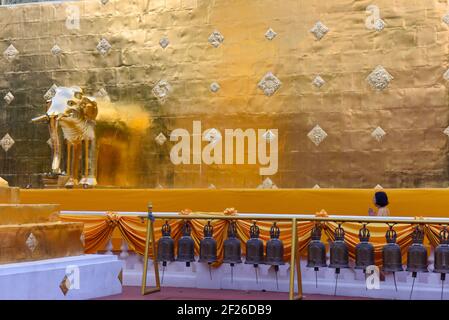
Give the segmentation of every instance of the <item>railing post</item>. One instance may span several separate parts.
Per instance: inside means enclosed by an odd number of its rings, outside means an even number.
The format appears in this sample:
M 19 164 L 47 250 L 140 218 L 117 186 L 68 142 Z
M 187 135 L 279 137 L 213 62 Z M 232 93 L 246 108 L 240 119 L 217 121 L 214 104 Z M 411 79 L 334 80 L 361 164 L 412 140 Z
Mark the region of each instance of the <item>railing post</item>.
M 122 239 L 122 244 L 120 249 L 121 249 L 120 255 L 119 255 L 121 259 L 125 259 L 129 257 L 128 248 L 129 248 L 128 245 L 127 241 L 123 238 Z
M 106 250 L 105 254 L 108 255 L 112 255 L 113 253 L 112 249 L 113 251 L 112 237 L 108 242 L 105 249 L 106 249 Z
M 296 218 L 292 218 L 292 227 L 291 248 L 291 254 L 290 269 L 290 273 L 289 294 L 289 299 L 292 300 L 294 299 L 294 289 L 295 267 L 297 250 L 296 246 L 297 242 L 297 223 Z

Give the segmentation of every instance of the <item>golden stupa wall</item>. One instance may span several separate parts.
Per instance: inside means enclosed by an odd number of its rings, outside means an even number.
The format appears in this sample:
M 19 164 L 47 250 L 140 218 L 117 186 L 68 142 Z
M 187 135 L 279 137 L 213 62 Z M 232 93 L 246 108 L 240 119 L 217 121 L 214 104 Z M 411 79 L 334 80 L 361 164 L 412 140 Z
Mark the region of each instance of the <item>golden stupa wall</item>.
M 439 187 L 448 187 L 448 136 L 443 132 L 449 124 L 448 91 L 444 74 L 448 68 L 449 26 L 442 20 L 449 10 L 447 1 L 427 0 L 326 1 L 306 0 L 109 0 L 104 4 L 99 0 L 56 3 L 41 3 L 0 8 L 0 52 L 12 44 L 20 54 L 11 62 L 0 58 L 0 96 L 12 92 L 14 99 L 9 105 L 2 100 L 0 135 L 9 134 L 16 143 L 6 152 L 0 151 L 0 174 L 15 185 L 25 185 L 31 176 L 34 181 L 50 167 L 50 149 L 47 144 L 49 136 L 45 125 L 30 125 L 29 119 L 43 112 L 44 94 L 54 84 L 59 86 L 80 85 L 93 95 L 104 87 L 115 109 L 118 121 L 98 124 L 99 160 L 98 179 L 100 185 L 152 187 L 236 187 L 255 188 L 266 178 L 259 175 L 259 165 L 172 165 L 168 154 L 174 143 L 169 140 L 160 145 L 154 140 L 161 132 L 168 138 L 171 131 L 177 128 L 192 130 L 192 121 L 201 120 L 203 129 L 270 128 L 279 130 L 279 171 L 269 178 L 280 188 L 341 187 Z M 269 71 L 281 81 L 280 88 L 269 97 L 257 85 Z M 164 104 L 151 91 L 161 79 L 167 81 L 171 88 Z M 66 29 L 67 15 L 74 6 L 80 9 L 80 29 Z M 316 146 L 307 135 L 317 125 L 326 132 L 327 137 Z M 329 29 L 319 41 L 310 31 L 319 20 Z M 207 40 L 215 29 L 225 38 L 216 48 Z M 111 49 L 103 57 L 96 48 L 102 37 L 110 43 Z M 372 17 L 376 9 L 366 9 L 370 5 L 378 6 L 381 20 L 367 26 L 367 18 Z M 383 67 L 371 84 L 366 79 L 378 65 Z M 386 133 L 379 141 L 371 134 L 378 126 Z M 319 88 L 312 83 L 318 74 L 326 82 Z M 264 36 L 270 27 L 277 35 L 271 41 Z M 54 56 L 50 50 L 56 43 L 63 52 Z M 165 36 L 170 42 L 164 50 L 159 43 Z M 214 81 L 221 87 L 216 93 L 209 88 Z M 138 122 L 145 116 L 148 124 Z

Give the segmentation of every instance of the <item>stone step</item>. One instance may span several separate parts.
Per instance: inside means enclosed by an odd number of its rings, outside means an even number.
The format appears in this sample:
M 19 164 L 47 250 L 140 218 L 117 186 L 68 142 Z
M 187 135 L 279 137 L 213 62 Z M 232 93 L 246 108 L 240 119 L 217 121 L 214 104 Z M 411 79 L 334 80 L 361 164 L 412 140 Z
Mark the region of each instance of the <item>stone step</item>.
M 28 224 L 33 223 L 42 223 L 55 221 L 59 220 L 59 210 L 60 206 L 53 204 L 0 204 L 0 225 Z
M 20 199 L 20 189 L 18 188 L 4 187 L 0 187 L 0 203 L 12 204 L 19 203 Z
M 31 261 L 80 255 L 84 253 L 83 223 L 67 222 L 58 222 L 50 222 L 29 224 L 13 225 L 0 225 L 0 264 L 16 262 Z

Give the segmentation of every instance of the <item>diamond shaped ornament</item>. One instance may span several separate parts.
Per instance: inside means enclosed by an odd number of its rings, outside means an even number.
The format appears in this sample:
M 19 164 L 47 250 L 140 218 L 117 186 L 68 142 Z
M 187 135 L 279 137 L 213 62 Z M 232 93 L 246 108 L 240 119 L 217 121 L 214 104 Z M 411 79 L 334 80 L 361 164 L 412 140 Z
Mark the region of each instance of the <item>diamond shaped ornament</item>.
M 217 82 L 213 82 L 210 86 L 210 90 L 215 93 L 219 91 L 221 87 L 220 86 Z
M 8 133 L 0 140 L 0 144 L 3 150 L 6 152 L 13 146 L 15 142 L 9 134 Z
M 71 283 L 67 275 L 65 275 L 61 282 L 59 286 L 61 290 L 64 295 L 65 297 L 69 291 L 71 287 Z
M 366 79 L 373 89 L 380 90 L 378 91 L 383 90 L 387 88 L 389 84 L 394 78 L 383 66 L 379 65 L 368 75 Z
M 386 24 L 385 23 L 382 19 L 378 18 L 380 19 L 377 19 L 374 23 L 374 29 L 379 32 L 383 30 L 384 29 Z
M 313 188 L 314 189 L 321 189 L 321 187 L 317 184 L 315 184 Z
M 275 38 L 277 34 L 273 29 L 269 28 L 266 32 L 265 35 L 266 39 L 270 40 L 270 41 L 274 39 Z
M 26 244 L 28 248 L 33 253 L 38 245 L 38 241 L 32 232 L 31 232 L 26 241 Z
M 310 29 L 310 32 L 315 36 L 316 40 L 320 40 L 328 33 L 329 29 L 328 27 L 324 25 L 321 21 L 317 21 L 313 27 L 314 28 Z
M 161 80 L 154 86 L 152 91 L 155 97 L 162 103 L 164 103 L 168 97 L 171 90 L 172 89 L 170 84 L 165 80 Z
M 258 189 L 277 189 L 277 187 L 270 178 L 267 177 L 262 183 L 262 184 L 258 186 Z
M 378 184 L 373 188 L 376 190 L 381 190 L 384 188 L 380 185 Z
M 49 100 L 50 100 L 55 96 L 57 87 L 54 83 L 44 95 L 44 99 Z
M 104 38 L 102 38 L 99 42 L 96 48 L 99 53 L 103 56 L 107 55 L 110 50 L 112 47 L 110 43 Z
M 219 131 L 217 129 L 213 128 L 209 129 L 204 135 L 204 140 L 210 142 L 210 143 L 214 143 L 220 140 L 221 139 L 221 135 Z
M 316 125 L 307 135 L 312 142 L 317 146 L 328 136 L 326 132 L 318 125 Z
M 448 127 L 442 132 L 445 134 L 448 136 L 449 136 L 449 127 Z
M 325 84 L 325 81 L 321 76 L 317 75 L 312 82 L 312 83 L 315 87 L 320 88 Z
M 13 94 L 10 92 L 8 92 L 4 97 L 5 102 L 9 105 L 14 99 L 15 98 Z
M 371 134 L 371 136 L 379 142 L 383 139 L 382 138 L 386 135 L 386 133 L 381 127 L 377 127 L 376 130 L 375 128 Z
M 263 91 L 266 96 L 271 96 L 279 89 L 282 84 L 280 80 L 272 73 L 268 72 L 260 81 L 258 84 L 259 89 Z
M 19 54 L 19 51 L 11 44 L 3 53 L 3 55 L 8 62 L 11 62 L 16 59 Z
M 165 37 L 161 39 L 160 38 L 159 45 L 164 49 L 168 46 L 170 42 L 168 38 L 166 37 Z
M 155 139 L 155 140 L 159 145 L 163 145 L 167 140 L 167 139 L 163 133 L 161 132 Z
M 52 47 L 51 51 L 52 55 L 57 56 L 61 54 L 62 53 L 62 49 L 56 44 Z
M 442 21 L 449 26 L 449 13 L 448 13 L 442 17 Z
M 217 30 L 216 30 L 212 32 L 208 39 L 208 42 L 213 46 L 216 48 L 220 46 L 223 43 L 224 39 L 223 35 Z
M 271 130 L 269 130 L 265 132 L 262 136 L 265 141 L 269 142 L 273 141 L 276 136 Z

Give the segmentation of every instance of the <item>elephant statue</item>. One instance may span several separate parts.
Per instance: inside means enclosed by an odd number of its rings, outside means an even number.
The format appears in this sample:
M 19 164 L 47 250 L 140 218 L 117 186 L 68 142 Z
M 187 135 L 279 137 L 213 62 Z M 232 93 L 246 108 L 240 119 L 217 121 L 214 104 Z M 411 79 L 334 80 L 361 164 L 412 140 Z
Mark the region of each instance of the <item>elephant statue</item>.
M 86 188 L 95 186 L 97 184 L 96 177 L 96 145 L 95 128 L 98 111 L 97 104 L 94 98 L 90 97 L 84 95 L 83 90 L 79 87 L 57 87 L 53 97 L 47 101 L 47 113 L 31 120 L 33 122 L 40 122 L 44 121 L 48 123 L 52 148 L 52 164 L 51 168 L 53 176 L 62 174 L 61 165 L 61 144 L 59 132 L 59 126 L 61 127 L 64 139 L 67 144 L 66 173 L 68 179 L 64 187 L 71 188 L 79 184 Z M 79 168 L 83 169 L 82 175 L 79 174 Z

